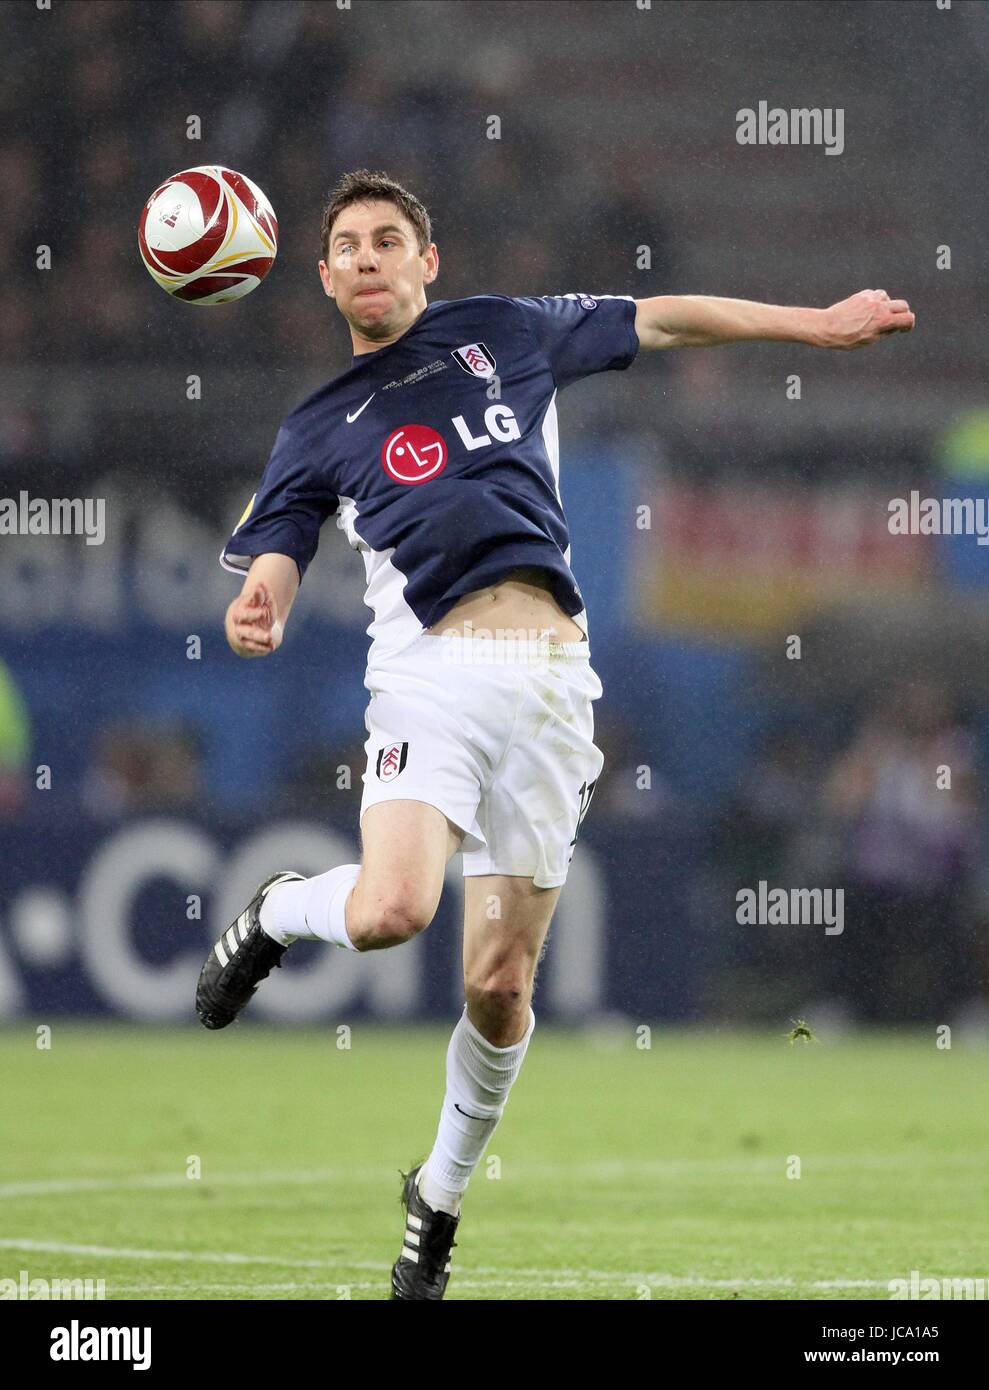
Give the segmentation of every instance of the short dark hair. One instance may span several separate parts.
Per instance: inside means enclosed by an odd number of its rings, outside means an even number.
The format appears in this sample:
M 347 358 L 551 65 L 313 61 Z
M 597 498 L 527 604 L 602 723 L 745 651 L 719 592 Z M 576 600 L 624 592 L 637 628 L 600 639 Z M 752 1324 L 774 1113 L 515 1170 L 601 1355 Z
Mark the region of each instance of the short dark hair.
M 339 213 L 352 204 L 374 200 L 387 200 L 394 204 L 411 223 L 415 231 L 419 255 L 424 254 L 432 241 L 431 222 L 428 212 L 420 200 L 384 172 L 361 169 L 343 174 L 330 192 L 321 220 L 321 255 L 325 259 L 329 252 L 328 242 L 331 229 Z

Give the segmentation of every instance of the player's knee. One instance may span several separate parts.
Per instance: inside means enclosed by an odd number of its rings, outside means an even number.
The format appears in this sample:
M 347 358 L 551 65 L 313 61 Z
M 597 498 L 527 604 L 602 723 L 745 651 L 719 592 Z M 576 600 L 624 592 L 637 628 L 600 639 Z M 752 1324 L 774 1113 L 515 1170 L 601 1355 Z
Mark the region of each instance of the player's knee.
M 465 980 L 465 996 L 471 1010 L 494 1022 L 508 1022 L 529 1006 L 529 984 L 520 971 L 501 971 L 491 973 L 473 975 L 469 973 Z
M 366 925 L 366 935 L 371 938 L 374 944 L 381 946 L 390 946 L 402 944 L 410 940 L 429 925 L 433 915 L 424 902 L 418 902 L 413 898 L 407 896 L 399 899 L 387 899 L 378 905 Z

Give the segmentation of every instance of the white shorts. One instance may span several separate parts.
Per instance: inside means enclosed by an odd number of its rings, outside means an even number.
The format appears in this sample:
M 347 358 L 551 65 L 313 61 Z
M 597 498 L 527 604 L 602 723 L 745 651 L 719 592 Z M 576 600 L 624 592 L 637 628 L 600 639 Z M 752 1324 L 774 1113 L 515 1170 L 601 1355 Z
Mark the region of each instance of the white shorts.
M 434 805 L 463 832 L 463 876 L 498 874 L 531 877 L 538 888 L 563 885 L 580 827 L 605 759 L 593 740 L 593 701 L 602 695 L 602 685 L 589 660 L 589 644 L 490 638 L 451 638 L 423 633 L 405 649 L 367 672 L 365 683 L 372 696 L 364 720 L 369 733 L 361 813 L 381 801 L 411 799 Z

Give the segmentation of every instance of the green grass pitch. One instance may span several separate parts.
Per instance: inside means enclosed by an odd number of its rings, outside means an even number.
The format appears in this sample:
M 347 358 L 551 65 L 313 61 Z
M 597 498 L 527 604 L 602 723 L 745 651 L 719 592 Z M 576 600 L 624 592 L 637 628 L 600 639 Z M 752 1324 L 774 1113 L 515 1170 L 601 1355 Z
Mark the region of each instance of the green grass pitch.
M 989 1049 L 972 1042 L 938 1051 L 933 1033 L 853 1034 L 789 1047 L 785 1021 L 765 1033 L 654 1029 L 648 1051 L 635 1047 L 635 1028 L 580 1033 L 538 1026 L 503 1120 L 467 1192 L 448 1299 L 887 1299 L 889 1279 L 987 1275 L 984 1258 L 989 1199 L 989 1113 L 985 1104 Z M 0 1031 L 3 1128 L 6 1137 L 0 1174 L 0 1278 L 104 1278 L 107 1299 L 384 1299 L 403 1228 L 398 1171 L 427 1152 L 435 1132 L 449 1027 L 391 1029 L 356 1023 L 349 1050 L 337 1048 L 337 1032 L 237 1025 L 227 1032 L 54 1022 L 50 1050 L 38 1050 L 33 1022 Z M 787 1177 L 792 1155 L 800 1159 L 800 1177 Z M 196 1157 L 203 1176 L 186 1176 Z

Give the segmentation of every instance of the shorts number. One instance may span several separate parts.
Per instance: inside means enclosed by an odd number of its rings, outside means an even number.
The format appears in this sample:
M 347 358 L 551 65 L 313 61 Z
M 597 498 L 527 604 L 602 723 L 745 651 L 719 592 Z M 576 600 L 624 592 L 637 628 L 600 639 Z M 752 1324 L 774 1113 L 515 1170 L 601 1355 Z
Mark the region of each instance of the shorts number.
M 574 837 L 570 843 L 571 852 L 576 845 L 580 828 L 587 813 L 598 779 L 588 783 L 583 783 L 579 789 L 580 801 L 579 815 Z

